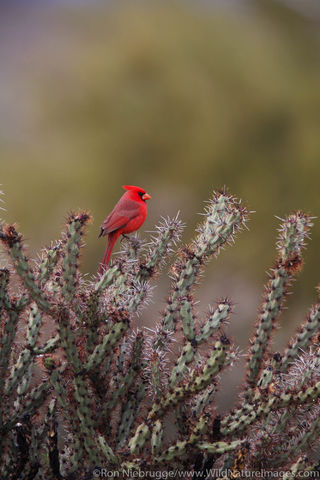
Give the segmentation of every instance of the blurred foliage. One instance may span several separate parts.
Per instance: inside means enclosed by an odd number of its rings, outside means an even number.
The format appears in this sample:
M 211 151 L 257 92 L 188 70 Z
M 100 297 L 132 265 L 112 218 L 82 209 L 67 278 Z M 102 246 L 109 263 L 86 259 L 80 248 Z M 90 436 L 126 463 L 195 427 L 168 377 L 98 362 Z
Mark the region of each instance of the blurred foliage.
M 28 104 L 11 106 L 17 117 L 23 111 L 25 121 L 21 133 L 8 138 L 0 137 L 1 177 L 11 221 L 16 220 L 29 237 L 32 249 L 58 235 L 61 216 L 67 208 L 88 207 L 96 219 L 89 236 L 84 269 L 94 272 L 105 247 L 95 239 L 100 224 L 122 193 L 120 186 L 125 183 L 142 185 L 153 197 L 146 229 L 164 215 L 182 208 L 184 220 L 192 227 L 196 212 L 201 210 L 201 201 L 211 189 L 227 184 L 233 192 L 246 199 L 256 214 L 250 225 L 251 235 L 244 235 L 225 260 L 236 268 L 249 269 L 262 282 L 261 270 L 267 267 L 272 258 L 276 214 L 282 216 L 298 208 L 319 216 L 320 134 L 320 57 L 319 28 L 314 18 L 310 19 L 282 4 L 272 0 L 253 0 L 236 9 L 222 9 L 207 3 L 175 2 L 93 3 L 89 6 L 56 6 L 49 9 L 37 7 L 37 13 L 25 28 L 38 30 L 38 35 L 26 39 L 19 55 L 14 51 L 6 68 L 15 62 L 15 82 L 6 87 L 20 91 L 18 98 L 28 98 Z M 311 291 L 319 279 L 316 259 L 320 228 L 318 219 L 314 227 L 303 281 L 305 292 Z

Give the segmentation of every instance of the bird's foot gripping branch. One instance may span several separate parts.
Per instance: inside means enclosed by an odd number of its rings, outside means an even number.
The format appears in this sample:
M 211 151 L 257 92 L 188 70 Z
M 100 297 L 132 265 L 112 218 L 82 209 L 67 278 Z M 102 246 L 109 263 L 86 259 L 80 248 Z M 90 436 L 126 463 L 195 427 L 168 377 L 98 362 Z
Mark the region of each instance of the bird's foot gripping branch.
M 136 313 L 147 303 L 159 270 L 172 254 L 183 229 L 178 218 L 162 220 L 148 243 L 127 241 L 125 251 L 98 277 L 90 281 L 79 272 L 79 259 L 83 235 L 90 218 L 85 212 L 70 217 L 61 240 L 42 252 L 40 261 L 33 262 L 27 257 L 22 238 L 14 226 L 1 225 L 0 239 L 8 255 L 8 267 L 0 270 L 0 453 L 0 479 L 69 479 L 92 478 L 93 472 L 138 473 L 192 471 L 204 479 L 211 468 L 221 472 L 220 478 L 236 478 L 241 470 L 250 472 L 286 470 L 288 475 L 301 471 L 318 472 L 317 458 L 306 457 L 311 447 L 320 437 L 319 403 L 320 391 L 320 349 L 318 345 L 320 304 L 313 305 L 299 331 L 291 340 L 283 353 L 271 354 L 271 338 L 293 280 L 302 265 L 302 251 L 311 226 L 309 217 L 300 211 L 282 220 L 277 257 L 266 286 L 253 337 L 247 356 L 247 375 L 235 409 L 222 417 L 216 413 L 215 398 L 221 372 L 237 360 L 237 350 L 223 329 L 232 314 L 232 303 L 227 299 L 218 300 L 204 319 L 196 315 L 194 288 L 208 261 L 219 254 L 221 248 L 232 243 L 235 235 L 245 226 L 248 215 L 246 208 L 225 191 L 214 193 L 205 210 L 203 220 L 190 244 L 178 249 L 170 267 L 170 291 L 162 313 L 152 329 L 137 329 L 135 323 Z

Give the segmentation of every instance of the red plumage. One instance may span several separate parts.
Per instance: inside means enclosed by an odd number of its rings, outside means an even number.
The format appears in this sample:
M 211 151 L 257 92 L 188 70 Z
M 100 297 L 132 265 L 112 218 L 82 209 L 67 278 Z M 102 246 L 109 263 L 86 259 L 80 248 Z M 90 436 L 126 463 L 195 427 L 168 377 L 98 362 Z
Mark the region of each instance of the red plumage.
M 98 273 L 103 273 L 104 267 L 108 264 L 114 246 L 118 238 L 122 234 L 126 234 L 131 233 L 139 229 L 145 221 L 147 214 L 147 208 L 146 201 L 152 197 L 142 188 L 135 186 L 124 185 L 123 187 L 126 191 L 120 199 L 112 211 L 101 225 L 101 230 L 99 236 L 108 235 L 108 242 L 102 262 L 99 267 Z

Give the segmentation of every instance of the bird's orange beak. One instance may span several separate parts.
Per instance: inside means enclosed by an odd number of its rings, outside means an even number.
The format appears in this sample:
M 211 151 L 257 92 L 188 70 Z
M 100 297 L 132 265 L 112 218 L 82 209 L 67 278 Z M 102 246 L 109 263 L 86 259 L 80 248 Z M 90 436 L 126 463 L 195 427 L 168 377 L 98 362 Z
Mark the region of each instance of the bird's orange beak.
M 148 200 L 152 198 L 148 193 L 145 193 L 141 198 L 144 200 Z

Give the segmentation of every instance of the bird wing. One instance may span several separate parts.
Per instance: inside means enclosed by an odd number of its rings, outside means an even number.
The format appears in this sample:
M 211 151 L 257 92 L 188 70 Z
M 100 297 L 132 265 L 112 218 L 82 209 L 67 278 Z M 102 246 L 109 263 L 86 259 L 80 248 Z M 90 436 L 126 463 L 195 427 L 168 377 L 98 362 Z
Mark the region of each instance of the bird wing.
M 120 199 L 120 200 L 113 210 L 101 225 L 101 235 L 105 235 L 124 227 L 129 221 L 136 217 L 139 213 L 139 204 L 131 200 Z

